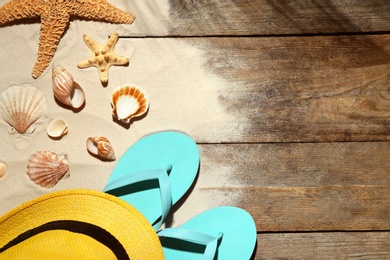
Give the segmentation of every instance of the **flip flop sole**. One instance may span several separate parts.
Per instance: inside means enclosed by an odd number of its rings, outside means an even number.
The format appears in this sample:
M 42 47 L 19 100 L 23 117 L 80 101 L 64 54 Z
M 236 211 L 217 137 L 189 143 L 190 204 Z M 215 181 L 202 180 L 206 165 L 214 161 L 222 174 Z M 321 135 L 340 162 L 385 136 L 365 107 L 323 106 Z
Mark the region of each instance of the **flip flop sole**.
M 174 131 L 164 131 L 151 134 L 142 138 L 132 145 L 122 156 L 107 181 L 107 186 L 116 179 L 124 175 L 144 170 L 158 168 L 165 169 L 172 165 L 172 169 L 169 175 L 169 179 L 172 193 L 172 206 L 186 193 L 193 183 L 198 171 L 200 158 L 199 151 L 195 142 L 187 135 L 183 133 Z M 135 193 L 125 194 L 132 191 L 130 186 L 128 191 L 123 191 L 119 197 L 132 205 L 136 208 L 152 223 L 160 216 L 162 211 L 159 187 L 150 182 L 148 183 L 142 183 L 134 184 Z M 146 190 L 139 189 L 143 184 Z
M 184 229 L 203 233 L 211 236 L 216 237 L 221 233 L 223 233 L 222 239 L 219 245 L 216 259 L 250 259 L 253 253 L 257 238 L 256 227 L 252 217 L 249 213 L 242 209 L 229 206 L 223 206 L 208 210 L 196 216 L 176 229 Z M 177 239 L 163 238 L 161 240 L 163 246 L 164 256 L 166 260 L 182 259 L 191 260 L 202 259 L 204 250 L 204 246 L 184 241 L 178 241 Z

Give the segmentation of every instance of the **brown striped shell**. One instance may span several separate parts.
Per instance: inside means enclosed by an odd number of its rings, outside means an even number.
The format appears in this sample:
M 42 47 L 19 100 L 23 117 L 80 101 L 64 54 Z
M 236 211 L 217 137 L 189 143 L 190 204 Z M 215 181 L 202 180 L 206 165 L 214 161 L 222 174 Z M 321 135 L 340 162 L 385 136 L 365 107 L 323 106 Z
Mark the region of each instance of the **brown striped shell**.
M 96 136 L 94 137 L 89 137 L 87 140 L 87 150 L 91 153 L 101 158 L 109 160 L 116 160 L 116 158 L 115 153 L 111 144 L 107 138 L 102 136 Z
M 69 177 L 69 166 L 65 155 L 58 155 L 53 152 L 49 151 L 38 151 L 31 155 L 28 162 L 27 169 L 27 174 L 32 181 L 38 185 L 45 188 L 51 188 L 55 186 L 61 179 L 65 179 Z
M 52 83 L 53 93 L 57 100 L 66 105 L 75 108 L 79 108 L 84 104 L 85 100 L 85 95 L 83 90 L 78 84 L 74 82 L 73 76 L 62 66 L 58 65 L 53 67 L 52 72 Z

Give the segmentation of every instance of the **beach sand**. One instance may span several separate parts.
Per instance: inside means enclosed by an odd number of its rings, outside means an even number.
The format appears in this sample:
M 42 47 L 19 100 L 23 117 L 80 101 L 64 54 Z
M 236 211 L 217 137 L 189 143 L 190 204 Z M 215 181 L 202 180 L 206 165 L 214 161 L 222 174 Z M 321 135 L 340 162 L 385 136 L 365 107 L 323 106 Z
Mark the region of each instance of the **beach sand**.
M 36 129 L 32 134 L 12 135 L 8 133 L 9 125 L 2 119 L 0 125 L 0 160 L 7 163 L 8 168 L 4 177 L 0 179 L 1 198 L 0 215 L 26 201 L 49 192 L 65 189 L 84 188 L 102 190 L 117 161 L 104 161 L 90 155 L 85 147 L 87 138 L 93 136 L 104 136 L 109 139 L 114 149 L 118 160 L 127 148 L 143 136 L 159 131 L 174 130 L 184 132 L 196 140 L 201 133 L 214 131 L 209 128 L 210 122 L 223 121 L 224 117 L 230 116 L 220 105 L 218 97 L 225 85 L 225 80 L 207 71 L 204 65 L 207 60 L 203 49 L 182 39 L 168 38 L 145 38 L 137 36 L 149 34 L 162 35 L 168 31 L 168 19 L 169 7 L 167 2 L 161 1 L 159 5 L 152 8 L 142 1 L 135 3 L 128 3 L 124 0 L 109 2 L 135 14 L 137 18 L 133 25 L 117 25 L 94 21 L 72 19 L 61 40 L 52 63 L 60 64 L 72 74 L 75 80 L 84 90 L 86 97 L 86 104 L 79 110 L 73 110 L 55 101 L 52 90 L 51 66 L 37 79 L 32 79 L 31 72 L 36 58 L 40 25 L 38 20 L 18 23 L 0 28 L 2 35 L 8 35 L 0 38 L 1 76 L 0 91 L 11 85 L 29 84 L 38 87 L 45 95 L 48 105 L 44 115 L 35 123 Z M 129 66 L 112 66 L 109 71 L 109 80 L 107 85 L 101 84 L 96 67 L 77 69 L 77 63 L 89 57 L 90 51 L 83 41 L 83 34 L 88 33 L 97 43 L 104 44 L 110 35 L 115 31 L 122 35 L 135 35 L 131 38 L 120 38 L 115 49 L 116 54 L 130 58 Z M 67 155 L 70 168 L 70 177 L 61 181 L 51 189 L 40 187 L 30 180 L 25 171 L 30 155 L 40 150 L 45 150 Z M 120 125 L 112 118 L 110 101 L 111 91 L 121 85 L 135 85 L 141 87 L 150 98 L 150 108 L 146 115 L 131 122 L 129 126 Z M 55 118 L 62 118 L 67 122 L 69 133 L 59 140 L 53 140 L 46 133 L 47 125 Z M 196 211 L 190 212 L 194 205 L 189 205 L 176 220 L 182 222 L 190 218 Z M 1 5 L 7 1 L 0 1 Z

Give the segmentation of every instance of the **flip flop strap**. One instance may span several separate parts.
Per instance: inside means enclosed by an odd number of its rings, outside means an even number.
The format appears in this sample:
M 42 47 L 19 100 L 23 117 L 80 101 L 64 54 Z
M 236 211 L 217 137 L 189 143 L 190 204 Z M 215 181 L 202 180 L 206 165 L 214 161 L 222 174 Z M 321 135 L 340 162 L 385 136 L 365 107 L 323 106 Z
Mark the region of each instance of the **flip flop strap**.
M 207 234 L 186 229 L 180 228 L 167 228 L 158 232 L 158 237 L 168 237 L 191 242 L 207 246 L 206 247 L 203 256 L 202 260 L 213 260 L 217 252 L 218 242 L 222 239 L 223 233 L 219 233 L 217 237 L 211 236 Z
M 140 182 L 150 180 L 158 180 L 159 186 L 162 209 L 162 213 L 160 217 L 154 222 L 153 227 L 156 231 L 161 227 L 162 223 L 165 219 L 172 205 L 172 197 L 170 183 L 169 178 L 169 174 L 172 169 L 172 166 L 169 166 L 165 169 L 153 169 L 143 170 L 124 175 L 107 184 L 103 190 L 103 192 L 109 193 L 113 190 L 126 186 Z

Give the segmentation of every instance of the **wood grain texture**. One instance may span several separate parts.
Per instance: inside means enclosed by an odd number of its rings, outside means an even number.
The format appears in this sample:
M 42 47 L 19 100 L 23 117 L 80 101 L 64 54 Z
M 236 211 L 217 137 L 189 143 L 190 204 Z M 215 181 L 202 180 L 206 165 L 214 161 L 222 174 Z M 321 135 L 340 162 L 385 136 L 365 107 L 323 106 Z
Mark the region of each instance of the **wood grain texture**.
M 291 232 L 314 231 L 351 231 L 390 230 L 390 224 L 388 220 L 390 204 L 390 177 L 388 173 L 390 168 L 390 163 L 387 158 L 390 153 L 390 144 L 386 143 L 334 143 L 312 144 L 210 144 L 200 145 L 201 157 L 201 170 L 195 185 L 190 193 L 175 214 L 177 221 L 182 222 L 180 212 L 186 213 L 190 212 L 194 215 L 213 207 L 227 205 L 240 207 L 248 211 L 254 217 L 258 232 Z
M 390 185 L 390 162 L 389 158 L 390 152 L 390 142 L 336 142 L 334 143 L 303 143 L 237 144 L 207 144 L 199 145 L 201 157 L 201 167 L 202 179 L 197 180 L 204 187 L 227 188 L 269 187 L 276 188 L 281 188 L 337 186 L 371 186 Z
M 300 34 L 337 33 L 376 32 L 389 31 L 390 6 L 388 2 L 380 0 L 363 1 L 355 0 L 307 0 L 301 1 L 279 0 L 228 0 L 206 1 L 178 0 L 170 0 L 169 34 L 177 36 L 230 35 L 267 35 Z
M 228 82 L 218 97 L 220 104 L 233 120 L 224 125 L 219 122 L 209 122 L 202 127 L 215 129 L 212 134 L 200 138 L 199 142 L 316 142 L 339 141 L 384 141 L 390 139 L 390 84 L 390 36 L 385 35 L 374 36 L 302 37 L 280 37 L 260 38 L 256 37 L 220 38 L 200 38 L 184 40 L 201 47 L 207 52 L 207 63 L 205 67 L 214 73 L 224 78 Z M 225 125 L 232 125 L 230 129 Z
M 390 225 L 388 220 L 390 203 L 390 185 L 376 186 L 340 186 L 302 187 L 261 187 L 254 184 L 246 187 L 216 187 L 211 182 L 209 185 L 203 186 L 198 185 L 181 206 L 180 211 L 175 212 L 176 221 L 183 223 L 179 212 L 193 212 L 194 216 L 210 208 L 228 205 L 242 208 L 251 214 L 256 224 L 258 232 L 304 232 L 353 231 L 385 231 L 390 229 Z
M 262 259 L 390 259 L 390 232 L 327 232 L 325 233 L 262 233 L 258 234 L 257 248 L 256 253 L 253 259 L 259 260 Z
M 258 231 L 325 231 L 342 230 L 346 231 L 359 230 L 390 230 L 390 225 L 388 222 L 388 218 L 390 203 L 390 186 L 322 186 L 324 187 L 296 188 L 267 188 L 255 187 L 246 189 L 241 192 L 241 197 L 240 206 L 248 211 L 256 221 Z M 238 192 L 234 189 L 224 189 L 219 192 L 226 194 L 230 192 Z

